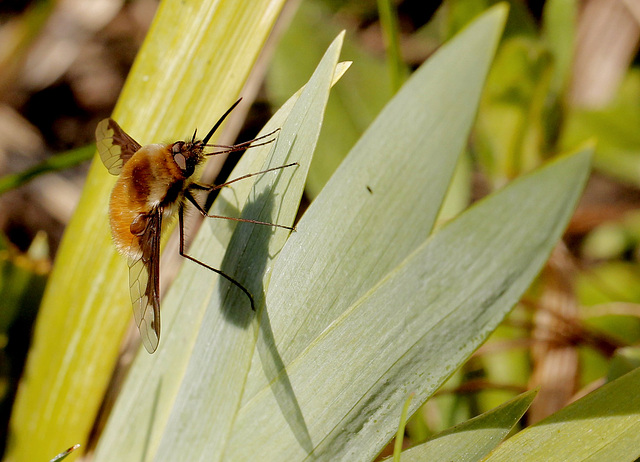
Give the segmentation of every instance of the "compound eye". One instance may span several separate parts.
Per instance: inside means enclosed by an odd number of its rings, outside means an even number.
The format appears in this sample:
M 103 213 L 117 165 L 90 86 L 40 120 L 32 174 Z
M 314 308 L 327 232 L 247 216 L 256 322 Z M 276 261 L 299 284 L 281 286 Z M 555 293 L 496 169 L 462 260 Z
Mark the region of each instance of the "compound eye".
M 185 171 L 187 170 L 186 159 L 182 153 L 178 152 L 179 153 L 174 154 L 173 158 L 176 163 L 181 170 Z
M 183 143 L 181 142 L 175 142 L 172 148 L 173 155 L 178 154 L 182 151 Z

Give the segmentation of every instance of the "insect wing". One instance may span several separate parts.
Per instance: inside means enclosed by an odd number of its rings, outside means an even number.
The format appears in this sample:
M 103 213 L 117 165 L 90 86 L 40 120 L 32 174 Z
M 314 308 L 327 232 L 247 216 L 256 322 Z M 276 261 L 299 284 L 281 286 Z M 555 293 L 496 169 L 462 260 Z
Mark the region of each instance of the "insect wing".
M 129 268 L 130 294 L 136 324 L 140 332 L 142 342 L 149 353 L 153 353 L 157 348 L 159 342 L 160 332 L 159 272 L 159 257 L 162 210 L 158 208 L 153 210 L 149 217 L 147 225 L 141 239 L 141 256 L 129 259 Z
M 141 145 L 132 138 L 111 118 L 107 118 L 98 123 L 96 130 L 96 144 L 101 160 L 109 172 L 114 175 L 119 175 L 125 163 L 140 149 Z

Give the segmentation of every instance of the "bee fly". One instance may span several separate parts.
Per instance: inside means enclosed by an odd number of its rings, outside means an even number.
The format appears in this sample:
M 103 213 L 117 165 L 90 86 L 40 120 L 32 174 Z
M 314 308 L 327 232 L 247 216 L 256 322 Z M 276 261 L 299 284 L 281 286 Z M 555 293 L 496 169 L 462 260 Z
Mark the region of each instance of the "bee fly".
M 239 99 L 218 121 L 202 140 L 197 140 L 195 131 L 190 141 L 179 141 L 169 144 L 153 144 L 142 146 L 133 139 L 111 118 L 104 119 L 96 127 L 97 148 L 101 159 L 109 173 L 119 176 L 111 194 L 109 215 L 112 237 L 118 251 L 128 258 L 130 294 L 135 320 L 140 332 L 143 344 L 149 353 L 153 353 L 158 345 L 160 332 L 159 273 L 159 251 L 163 218 L 169 218 L 178 212 L 180 236 L 180 255 L 222 276 L 242 290 L 248 297 L 254 310 L 253 297 L 243 285 L 227 274 L 204 263 L 185 253 L 184 246 L 184 209 L 188 201 L 205 217 L 220 218 L 290 229 L 294 229 L 286 226 L 246 219 L 209 215 L 193 196 L 196 191 L 214 191 L 242 179 L 295 165 L 294 163 L 246 175 L 219 185 L 207 185 L 196 182 L 192 177 L 196 168 L 208 156 L 245 150 L 258 140 L 254 147 L 273 142 L 275 131 L 252 140 L 231 146 L 207 144 L 214 133 L 231 111 L 240 103 Z M 204 152 L 206 148 L 218 148 L 218 151 Z

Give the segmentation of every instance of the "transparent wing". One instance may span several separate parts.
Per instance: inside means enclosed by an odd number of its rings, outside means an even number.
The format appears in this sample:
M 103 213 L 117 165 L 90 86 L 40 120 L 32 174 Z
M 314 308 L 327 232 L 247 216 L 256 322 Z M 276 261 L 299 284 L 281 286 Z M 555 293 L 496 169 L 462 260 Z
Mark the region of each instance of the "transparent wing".
M 139 256 L 129 259 L 129 268 L 130 294 L 136 325 L 138 326 L 143 344 L 149 353 L 155 352 L 159 343 L 160 331 L 159 273 L 159 257 L 162 210 L 158 208 L 153 210 L 149 216 L 147 225 L 144 232 L 140 237 L 141 251 Z
M 96 145 L 100 156 L 103 163 L 110 173 L 114 175 L 119 175 L 124 164 L 140 149 L 141 145 L 132 138 L 111 118 L 107 118 L 98 123 L 96 130 Z

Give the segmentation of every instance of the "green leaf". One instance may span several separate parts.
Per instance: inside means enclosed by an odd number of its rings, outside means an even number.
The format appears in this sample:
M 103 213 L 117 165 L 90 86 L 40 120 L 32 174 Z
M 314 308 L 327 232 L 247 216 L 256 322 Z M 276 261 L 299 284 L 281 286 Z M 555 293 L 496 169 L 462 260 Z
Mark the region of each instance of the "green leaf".
M 295 245 L 288 244 L 282 253 L 296 252 L 277 275 L 279 296 L 287 300 L 286 304 L 272 303 L 269 307 L 269 322 L 273 331 L 278 333 L 275 346 L 286 365 L 351 304 L 374 285 L 427 238 L 433 226 L 470 128 L 484 80 L 502 24 L 504 9 L 496 8 L 482 21 L 469 28 L 455 40 L 446 45 L 419 69 L 385 108 L 352 150 L 320 195 L 307 211 L 298 226 L 298 232 L 293 235 Z M 270 378 L 265 378 L 257 352 L 245 396 L 245 401 Z M 315 306 L 318 312 L 307 310 Z
M 605 385 L 599 389 L 535 425 L 520 432 L 509 439 L 484 460 L 488 462 L 511 461 L 609 461 L 635 461 L 640 455 L 640 395 L 638 391 L 640 384 L 640 367 L 618 379 Z
M 453 110 L 460 118 L 465 111 L 447 101 L 451 94 L 462 95 L 460 105 L 473 112 L 473 100 L 462 83 L 458 88 L 454 74 L 481 76 L 478 62 L 456 54 L 463 50 L 488 62 L 501 10 L 494 10 L 433 57 L 407 84 L 360 142 L 368 147 L 359 159 L 358 145 L 299 223 L 298 230 L 288 241 L 275 267 L 267 300 L 269 311 L 263 321 L 260 339 L 228 456 L 235 461 L 256 458 L 286 460 L 303 459 L 311 447 L 316 458 L 340 457 L 366 460 L 384 445 L 396 427 L 400 404 L 408 392 L 418 389 L 417 406 L 433 392 L 492 331 L 531 282 L 564 228 L 588 172 L 589 151 L 561 160 L 461 216 L 425 243 L 426 233 L 419 240 L 421 213 L 428 213 L 428 200 L 419 207 L 410 202 L 433 196 L 427 189 L 437 182 L 438 161 L 460 152 L 456 145 L 442 140 L 465 138 L 463 134 L 453 135 L 437 123 L 426 123 L 427 129 L 411 131 L 420 119 L 411 104 L 434 111 L 448 129 L 453 123 L 446 111 Z M 419 247 L 398 267 L 401 261 L 389 263 L 411 237 Z M 428 163 L 410 149 L 416 146 L 434 150 Z M 407 144 L 392 150 L 383 140 L 391 135 Z M 425 105 L 420 89 L 434 99 Z M 431 91 L 435 81 L 440 85 L 437 92 Z M 430 143 L 416 142 L 424 135 Z
M 245 403 L 238 416 L 232 438 L 232 460 L 250 460 L 259 453 L 267 460 L 290 460 L 303 458 L 306 449 L 300 441 L 300 433 L 307 430 L 316 457 L 367 460 L 380 450 L 396 429 L 398 416 L 407 393 L 416 392 L 410 412 L 414 412 L 491 333 L 521 296 L 542 266 L 567 223 L 587 176 L 591 153 L 586 151 L 562 159 L 518 181 L 469 210 L 436 233 L 367 293 L 353 303 L 303 350 L 271 384 L 267 384 Z M 282 268 L 275 267 L 268 306 L 287 305 L 292 293 L 280 289 L 274 277 Z M 299 240 L 309 232 L 304 217 L 296 234 L 290 238 L 277 263 L 288 262 L 290 249 L 301 249 Z M 286 390 L 299 406 L 302 418 L 282 408 Z M 307 304 L 317 317 L 321 314 L 313 304 Z
M 494 409 L 465 422 L 455 426 L 433 437 L 427 442 L 402 452 L 402 462 L 441 461 L 471 462 L 480 460 L 485 456 L 507 436 L 527 410 L 536 395 L 536 391 L 528 391 Z
M 163 315 L 166 327 L 160 347 L 153 356 L 140 352 L 96 452 L 96 461 L 136 456 L 141 458 L 154 456 L 158 460 L 197 460 L 206 456 L 206 460 L 219 460 L 222 456 L 238 407 L 256 339 L 256 325 L 247 296 L 224 279 L 195 265 L 186 265 L 164 303 Z M 293 224 L 304 186 L 306 174 L 317 139 L 342 40 L 342 34 L 331 46 L 311 79 L 300 94 L 290 100 L 263 129 L 263 134 L 282 126 L 275 144 L 249 150 L 236 166 L 232 178 L 296 161 L 300 165 L 239 182 L 223 189 L 211 212 L 216 215 L 235 216 L 242 210 L 242 217 L 287 225 Z M 253 294 L 259 313 L 264 303 L 264 292 L 268 288 L 273 258 L 277 257 L 289 234 L 287 230 L 230 221 L 208 220 L 203 226 L 190 253 L 240 280 Z M 149 382 L 156 385 L 154 393 L 149 393 Z
M 174 460 L 178 458 L 216 460 L 226 452 L 244 388 L 237 386 L 246 380 L 257 335 L 255 320 L 260 318 L 251 316 L 245 295 L 223 280 L 219 291 L 213 293 L 200 327 L 200 332 L 194 348 L 197 353 L 192 356 L 158 450 L 158 460 Z M 319 133 L 331 83 L 342 41 L 342 35 L 331 46 L 299 98 L 283 126 L 275 149 L 265 168 L 298 161 L 301 167 L 282 174 L 275 187 L 262 177 L 257 179 L 247 205 L 243 209 L 243 217 L 284 224 L 293 224 L 304 186 L 306 175 Z M 241 222 L 232 238 L 221 265 L 224 272 L 237 268 L 232 274 L 245 284 L 254 295 L 260 313 L 269 284 L 272 261 L 279 253 L 289 233 Z M 228 194 L 223 199 L 232 200 L 235 195 Z M 231 286 L 233 297 L 227 292 Z M 201 443 L 194 446 L 193 441 Z
M 130 323 L 132 311 L 128 293 L 126 260 L 115 253 L 107 222 L 108 199 L 114 181 L 99 160 L 92 165 L 82 197 L 60 247 L 37 320 L 32 347 L 13 410 L 7 458 L 22 461 L 46 460 L 71 441 L 86 442 L 113 371 L 125 330 Z M 150 31 L 132 69 L 113 116 L 131 136 L 143 144 L 183 138 L 192 134 L 195 127 L 209 127 L 237 98 L 283 4 L 283 0 L 259 0 L 251 2 L 188 0 L 165 0 L 160 6 Z

